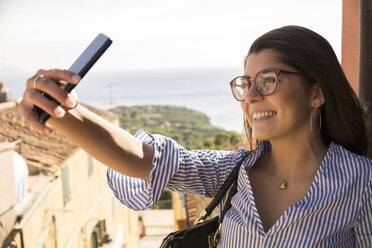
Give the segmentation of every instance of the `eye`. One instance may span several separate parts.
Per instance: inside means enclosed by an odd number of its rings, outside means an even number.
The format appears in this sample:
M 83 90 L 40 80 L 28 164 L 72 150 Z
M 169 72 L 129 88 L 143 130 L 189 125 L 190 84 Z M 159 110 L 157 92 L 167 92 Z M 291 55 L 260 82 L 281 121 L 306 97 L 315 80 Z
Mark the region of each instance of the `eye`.
M 237 87 L 244 88 L 250 85 L 249 80 L 245 79 L 247 78 L 239 77 L 241 78 L 237 78 L 235 81 L 235 86 Z
M 265 77 L 263 78 L 262 79 L 264 84 L 271 83 L 275 83 L 276 80 L 275 77 Z
M 259 84 L 263 86 L 267 85 L 268 84 L 276 83 L 276 76 L 274 71 L 268 70 L 269 71 L 264 71 L 259 74 L 258 73 L 257 79 Z
M 241 84 L 241 88 L 248 88 L 249 86 L 250 85 L 246 82 L 244 82 Z
M 276 86 L 276 80 L 277 80 L 275 72 L 271 70 L 266 70 L 268 71 L 264 71 L 259 74 L 258 73 L 256 84 L 257 88 L 262 95 L 268 95 L 272 93 L 275 90 Z

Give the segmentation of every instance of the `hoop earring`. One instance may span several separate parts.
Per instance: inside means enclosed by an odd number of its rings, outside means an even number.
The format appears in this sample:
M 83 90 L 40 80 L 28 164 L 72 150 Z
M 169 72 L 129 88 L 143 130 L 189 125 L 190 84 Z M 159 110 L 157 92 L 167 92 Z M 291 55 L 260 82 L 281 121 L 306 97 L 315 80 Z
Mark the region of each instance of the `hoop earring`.
M 322 120 L 321 119 L 321 112 L 319 108 L 318 107 L 319 117 L 319 127 L 317 133 L 314 133 L 313 126 L 313 111 L 311 111 L 310 122 L 310 129 L 312 136 L 316 138 L 320 135 L 321 131 Z

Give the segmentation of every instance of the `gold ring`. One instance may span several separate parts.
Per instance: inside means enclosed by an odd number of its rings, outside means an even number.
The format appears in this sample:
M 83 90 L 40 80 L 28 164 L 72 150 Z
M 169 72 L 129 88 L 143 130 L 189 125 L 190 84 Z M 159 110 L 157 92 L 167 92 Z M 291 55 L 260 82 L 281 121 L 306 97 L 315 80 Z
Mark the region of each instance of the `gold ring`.
M 38 75 L 33 81 L 33 88 L 36 89 L 37 89 L 37 81 L 40 79 L 44 78 L 44 75 L 42 74 Z

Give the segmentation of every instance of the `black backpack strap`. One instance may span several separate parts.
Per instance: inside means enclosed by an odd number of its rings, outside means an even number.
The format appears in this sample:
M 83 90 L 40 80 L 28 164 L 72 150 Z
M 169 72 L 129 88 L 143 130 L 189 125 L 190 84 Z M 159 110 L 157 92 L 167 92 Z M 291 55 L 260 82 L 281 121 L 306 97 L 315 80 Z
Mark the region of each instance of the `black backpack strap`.
M 219 222 L 221 224 L 226 213 L 231 207 L 231 200 L 233 196 L 237 193 L 237 185 L 238 183 L 236 179 L 228 195 L 226 202 L 222 211 L 220 215 L 218 223 Z
M 227 212 L 231 207 L 231 200 L 233 196 L 237 193 L 237 186 L 238 182 L 237 178 L 236 178 L 227 198 L 226 202 L 222 211 L 219 217 L 218 222 L 218 227 L 214 234 L 213 240 L 212 238 L 210 241 L 213 247 L 217 247 L 217 245 L 221 237 L 222 222 L 223 222 L 224 217 Z
M 223 184 L 216 194 L 212 201 L 210 203 L 202 212 L 200 216 L 195 222 L 195 224 L 202 222 L 208 217 L 220 202 L 230 187 L 234 182 L 237 182 L 237 179 L 241 165 L 251 152 L 252 151 L 246 152 L 243 157 L 237 164 L 230 173 L 226 180 L 225 180 Z M 235 183 L 231 191 L 225 204 L 224 209 L 228 206 L 229 206 L 226 210 L 221 213 L 221 218 L 220 216 L 221 224 L 224 215 L 231 206 L 231 203 L 230 203 L 232 196 L 236 194 L 237 190 L 237 183 Z M 233 188 L 235 188 L 235 190 L 233 193 Z

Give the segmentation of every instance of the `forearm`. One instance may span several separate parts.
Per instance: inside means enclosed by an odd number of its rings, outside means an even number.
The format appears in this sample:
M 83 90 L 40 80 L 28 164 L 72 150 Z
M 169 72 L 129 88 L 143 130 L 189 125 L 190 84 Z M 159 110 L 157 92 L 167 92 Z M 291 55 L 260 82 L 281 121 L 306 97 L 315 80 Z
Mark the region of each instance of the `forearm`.
M 77 100 L 74 96 L 62 89 L 66 82 L 76 84 L 80 81 L 80 77 L 72 72 L 59 69 L 54 69 L 48 70 L 40 69 L 36 74 L 27 80 L 23 99 L 20 103 L 20 109 L 28 123 L 36 129 L 46 133 L 53 131 L 53 127 L 57 129 L 86 151 L 104 164 L 110 167 L 117 172 L 133 177 L 139 177 L 148 180 L 152 165 L 153 147 L 143 144 L 129 133 L 106 121 L 79 105 Z M 34 110 L 36 106 L 42 109 L 52 116 L 47 124 L 39 122 Z M 59 106 L 45 96 L 47 94 L 62 104 Z
M 110 123 L 91 112 L 80 105 L 78 105 L 74 110 L 70 110 L 62 119 L 50 118 L 49 123 L 95 158 L 104 164 L 118 172 L 132 177 L 136 177 L 148 180 L 152 165 L 153 151 L 152 147 L 141 142 L 124 130 Z

